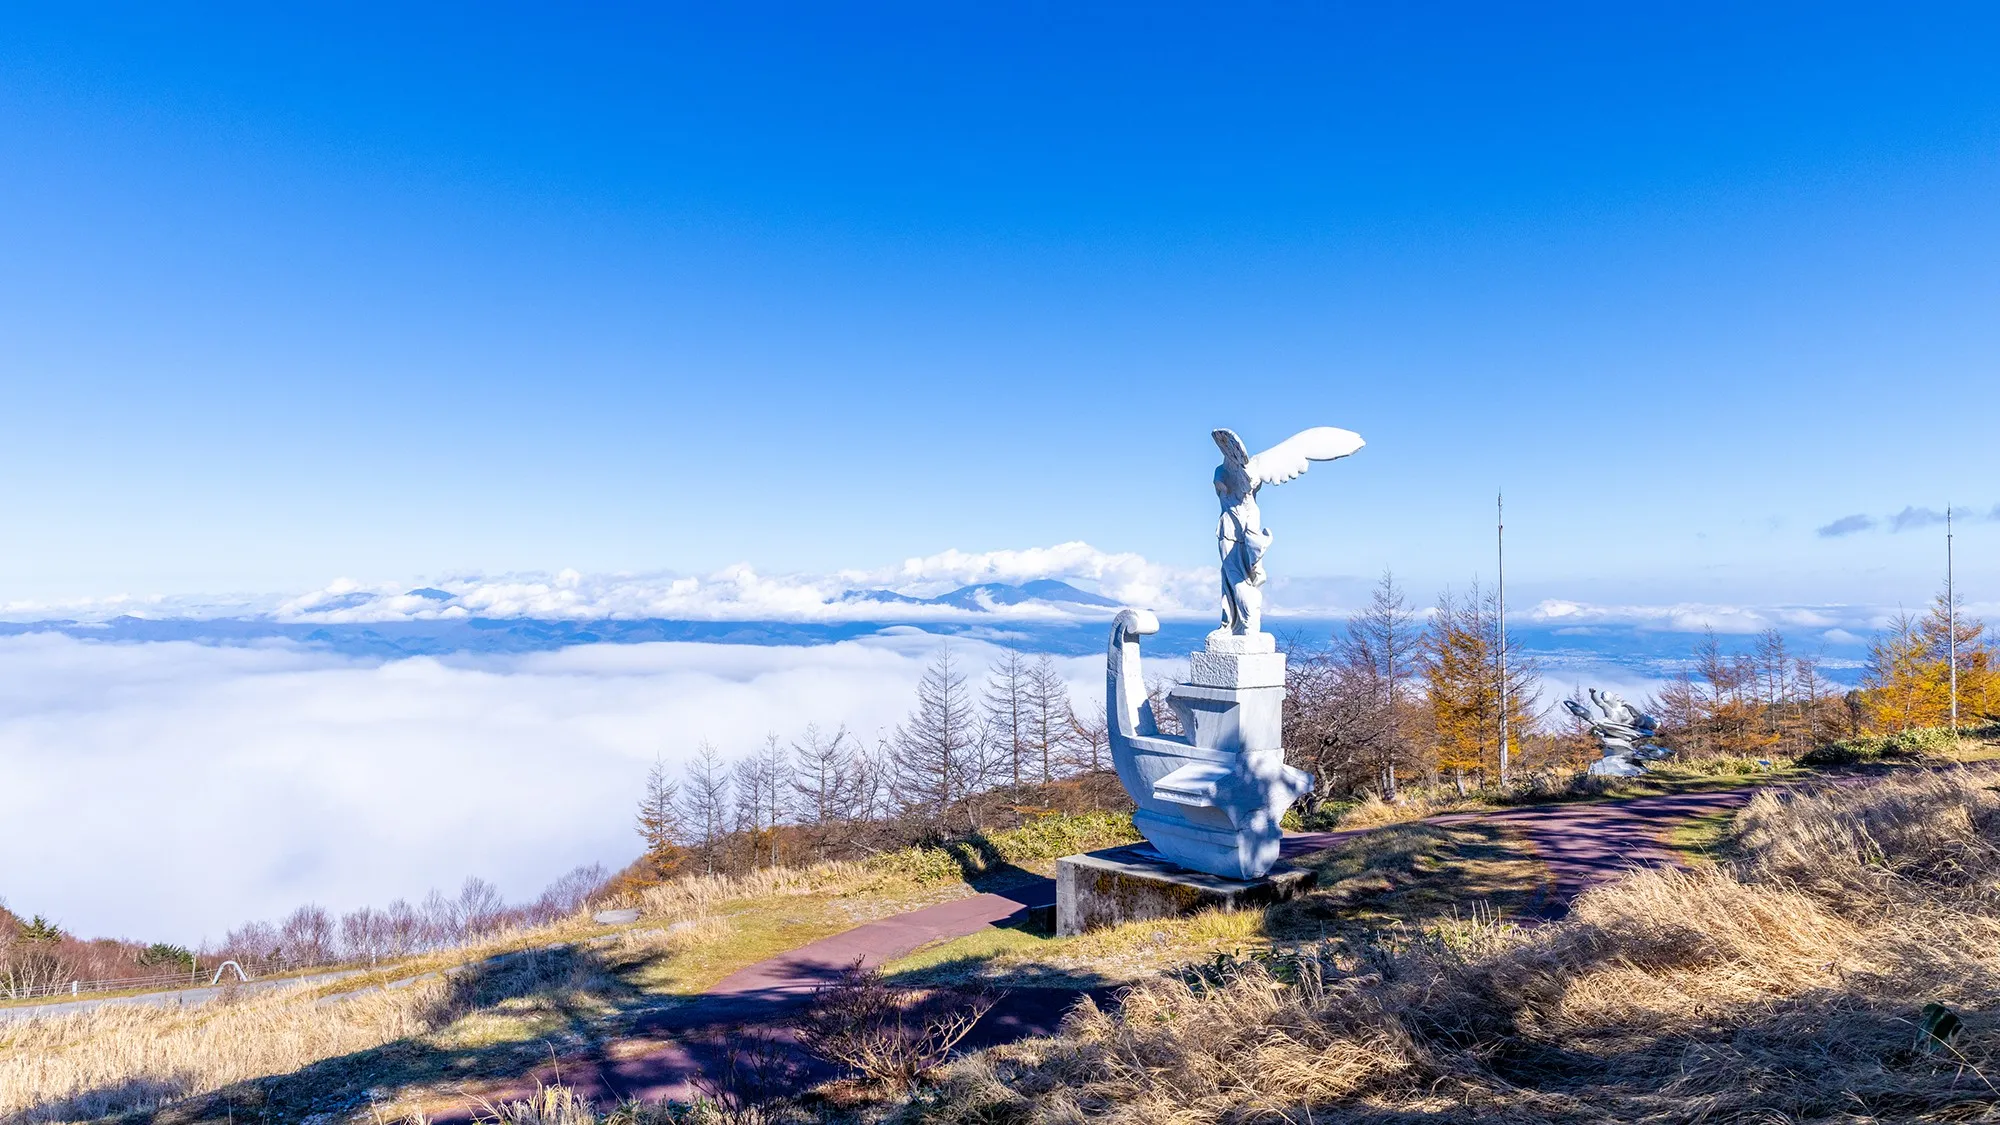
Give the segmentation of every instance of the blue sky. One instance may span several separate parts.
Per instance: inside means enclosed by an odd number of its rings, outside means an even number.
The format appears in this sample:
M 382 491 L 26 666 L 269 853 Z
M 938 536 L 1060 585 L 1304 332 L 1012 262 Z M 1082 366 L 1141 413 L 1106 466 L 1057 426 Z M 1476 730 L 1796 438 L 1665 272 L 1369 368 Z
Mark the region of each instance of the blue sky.
M 935 554 L 1087 543 L 1185 569 L 1212 559 L 1209 427 L 1233 425 L 1256 447 L 1315 423 L 1360 430 L 1368 449 L 1265 496 L 1276 572 L 1300 581 L 1399 571 L 1419 589 L 1490 572 L 1492 492 L 1509 491 L 1510 576 L 1523 596 L 1614 603 L 1920 602 L 1942 570 L 1934 529 L 1888 530 L 1903 508 L 2000 503 L 1982 436 L 2000 401 L 2000 212 L 2000 28 L 1990 7 L 1695 6 L 1263 8 L 714 5 L 564 12 L 539 6 L 11 7 L 0 22 L 0 375 L 6 389 L 0 600 L 318 588 L 338 576 L 387 583 L 467 571 L 828 572 Z M 1993 585 L 2000 524 L 1982 520 L 1961 537 L 1968 593 Z M 1879 525 L 1837 537 L 1816 530 L 1857 514 Z

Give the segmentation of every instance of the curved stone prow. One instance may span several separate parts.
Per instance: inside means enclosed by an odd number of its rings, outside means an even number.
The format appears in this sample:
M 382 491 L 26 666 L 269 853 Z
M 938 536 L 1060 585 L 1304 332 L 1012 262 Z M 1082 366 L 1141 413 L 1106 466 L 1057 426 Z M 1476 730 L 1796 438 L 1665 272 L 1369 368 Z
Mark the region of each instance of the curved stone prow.
M 1111 754 L 1119 779 L 1136 804 L 1134 823 L 1165 858 L 1188 868 L 1234 879 L 1257 879 L 1276 862 L 1282 833 L 1278 823 L 1287 806 L 1312 787 L 1309 776 L 1283 763 L 1281 708 L 1284 693 L 1283 656 L 1269 651 L 1269 637 L 1262 638 L 1266 653 L 1208 652 L 1194 655 L 1195 681 L 1175 686 L 1169 698 L 1186 736 L 1160 732 L 1142 673 L 1139 638 L 1159 631 L 1158 617 L 1146 610 L 1124 609 L 1114 618 L 1107 655 L 1107 723 Z
M 1150 611 L 1141 609 L 1123 609 L 1114 617 L 1107 655 L 1107 697 L 1111 704 L 1111 733 L 1115 739 L 1159 738 L 1159 729 L 1141 673 L 1139 637 L 1156 634 L 1160 628 L 1157 616 Z

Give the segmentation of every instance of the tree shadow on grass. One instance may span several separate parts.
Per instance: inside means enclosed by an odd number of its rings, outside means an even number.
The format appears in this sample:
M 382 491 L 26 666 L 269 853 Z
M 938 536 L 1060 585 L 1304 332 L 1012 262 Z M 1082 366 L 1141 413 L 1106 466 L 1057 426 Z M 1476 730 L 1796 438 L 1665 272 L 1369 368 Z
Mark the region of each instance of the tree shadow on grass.
M 246 1080 L 154 1110 L 129 1111 L 120 1119 L 176 1125 L 344 1120 L 406 1097 L 415 1100 L 435 1122 L 470 1121 L 483 1106 L 531 1096 L 539 1085 L 560 1084 L 603 1106 L 629 1099 L 685 1098 L 741 1083 L 747 1057 L 761 1058 L 756 1085 L 777 1081 L 799 1088 L 834 1076 L 831 1069 L 799 1053 L 789 1026 L 812 992 L 792 984 L 732 995 L 725 1001 L 665 1005 L 618 979 L 618 969 L 600 950 L 568 946 L 492 957 L 448 976 L 445 993 L 419 1017 L 427 1033 L 310 1064 L 290 1073 Z M 1056 1031 L 1065 1012 L 1092 989 L 1067 977 L 1056 987 L 1008 989 L 960 1049 L 969 1050 Z M 174 1098 L 185 1085 L 92 1091 L 101 1100 L 71 1102 L 115 1107 Z
M 1520 830 L 1508 826 L 1472 821 L 1450 824 L 1414 824 L 1389 827 L 1359 835 L 1329 850 L 1300 857 L 1294 862 L 1315 872 L 1316 889 L 1295 899 L 1266 908 L 1263 933 L 1275 942 L 1330 941 L 1341 947 L 1370 941 L 1385 928 L 1421 929 L 1485 918 L 1539 918 L 1545 912 L 1553 884 Z
M 962 879 L 966 884 L 983 893 L 996 893 L 1049 883 L 1051 900 L 1053 892 L 1052 881 L 1005 858 L 991 840 L 984 833 L 975 833 L 969 836 L 947 842 L 940 847 L 959 867 Z
M 491 1014 L 497 1022 L 483 1043 L 475 1026 L 462 1024 L 445 1043 L 427 1034 L 320 1061 L 289 1073 L 247 1080 L 157 1109 L 127 1111 L 115 1119 L 176 1125 L 199 1122 L 294 1122 L 321 1115 L 342 1116 L 364 1110 L 378 1099 L 401 1090 L 518 1073 L 554 1053 L 592 1052 L 604 1046 L 604 1002 L 635 1001 L 640 994 L 623 984 L 598 951 L 573 945 L 500 954 L 447 973 L 442 994 L 419 1013 L 418 1023 L 433 1034 L 468 1018 Z M 115 1107 L 161 1100 L 177 1091 L 107 1088 L 64 1100 Z M 326 1009 L 324 1019 L 340 1019 L 337 1002 Z M 28 1119 L 57 1107 L 52 1104 L 28 1110 Z

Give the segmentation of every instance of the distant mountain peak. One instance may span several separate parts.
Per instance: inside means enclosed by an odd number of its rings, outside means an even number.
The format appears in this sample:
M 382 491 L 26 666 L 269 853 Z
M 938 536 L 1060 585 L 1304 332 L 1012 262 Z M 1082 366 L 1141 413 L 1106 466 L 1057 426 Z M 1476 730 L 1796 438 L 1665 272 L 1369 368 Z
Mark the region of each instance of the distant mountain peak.
M 1035 602 L 1063 605 L 1111 607 L 1120 604 L 1113 600 L 1054 579 L 1041 579 L 1019 584 L 992 582 L 964 586 L 944 594 L 928 598 L 911 596 L 884 589 L 851 590 L 841 595 L 840 600 L 847 603 L 865 602 L 892 605 L 930 605 L 951 607 L 978 612 L 989 612 L 993 607 L 1012 606 Z

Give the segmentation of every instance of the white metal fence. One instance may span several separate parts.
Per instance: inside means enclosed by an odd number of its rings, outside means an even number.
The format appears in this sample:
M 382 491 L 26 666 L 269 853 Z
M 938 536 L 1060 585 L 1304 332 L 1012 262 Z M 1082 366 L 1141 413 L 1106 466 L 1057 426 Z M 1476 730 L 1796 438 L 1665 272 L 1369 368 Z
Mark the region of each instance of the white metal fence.
M 0 1001 L 46 998 L 115 992 L 160 991 L 218 985 L 230 974 L 238 981 L 247 983 L 253 978 L 233 959 L 212 968 L 193 967 L 189 970 L 138 977 L 92 980 L 77 979 L 39 984 L 10 985 L 0 980 Z M 321 967 L 319 962 L 306 960 L 292 961 L 272 961 L 261 976 L 265 977 L 295 969 Z

